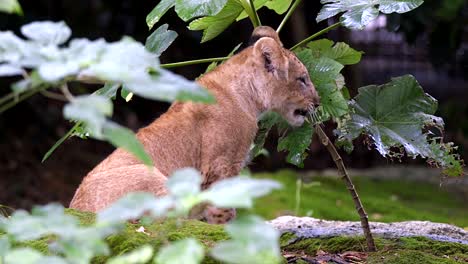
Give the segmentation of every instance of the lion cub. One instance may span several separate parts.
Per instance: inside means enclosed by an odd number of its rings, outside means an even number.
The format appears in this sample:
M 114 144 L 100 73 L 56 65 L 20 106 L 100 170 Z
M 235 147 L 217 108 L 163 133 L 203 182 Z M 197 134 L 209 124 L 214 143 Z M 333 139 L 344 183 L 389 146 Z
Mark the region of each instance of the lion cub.
M 203 188 L 209 187 L 213 182 L 236 175 L 240 172 L 258 129 L 257 121 L 261 113 L 271 110 L 278 112 L 293 126 L 302 126 L 309 107 L 319 104 L 319 98 L 305 67 L 292 52 L 284 48 L 275 31 L 269 27 L 257 27 L 252 36 L 253 44 L 198 80 L 199 84 L 209 90 L 216 98 L 216 104 L 209 105 L 186 102 L 175 102 L 168 111 L 148 126 L 139 130 L 137 136 L 154 161 L 155 168 L 151 171 L 137 160 L 132 155 L 121 149 L 115 151 L 91 171 L 82 181 L 69 207 L 85 211 L 98 212 L 128 193 L 139 191 L 150 192 L 156 195 L 166 195 L 165 184 L 167 176 L 179 168 L 194 167 L 203 174 Z M 208 222 L 226 222 L 219 210 L 209 207 L 204 215 Z M 230 218 L 234 215 L 231 211 Z

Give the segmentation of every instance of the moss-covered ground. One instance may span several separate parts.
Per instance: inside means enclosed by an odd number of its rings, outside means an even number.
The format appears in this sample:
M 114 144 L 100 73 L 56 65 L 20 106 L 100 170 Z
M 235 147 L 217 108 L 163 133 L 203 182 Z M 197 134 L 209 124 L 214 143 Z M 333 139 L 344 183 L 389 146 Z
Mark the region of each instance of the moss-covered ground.
M 390 222 L 416 220 L 439 222 L 452 224 L 462 227 L 468 227 L 468 201 L 463 201 L 462 198 L 436 185 L 427 183 L 386 180 L 375 180 L 366 178 L 354 177 L 353 181 L 371 221 Z M 315 177 L 308 183 L 302 184 L 298 216 L 310 216 L 316 218 L 331 220 L 349 220 L 358 221 L 359 219 L 350 196 L 343 182 L 339 179 L 320 177 Z M 280 171 L 276 173 L 266 173 L 256 174 L 257 177 L 273 179 L 283 183 L 283 189 L 274 192 L 268 196 L 257 200 L 254 211 L 268 220 L 283 215 L 295 215 L 296 201 L 296 181 L 299 175 L 292 171 Z
M 468 207 L 454 195 L 429 184 L 388 181 L 378 181 L 356 177 L 354 181 L 367 210 L 374 221 L 426 220 L 449 223 L 464 227 L 468 227 Z M 119 255 L 144 244 L 149 244 L 157 248 L 169 242 L 188 237 L 194 237 L 203 242 L 207 248 L 219 241 L 228 238 L 222 226 L 207 224 L 192 220 L 167 220 L 145 225 L 145 233 L 135 231 L 142 225 L 128 224 L 124 231 L 107 239 L 113 255 Z M 378 252 L 370 253 L 366 263 L 409 264 L 447 264 L 468 262 L 468 245 L 438 242 L 423 238 L 411 238 L 389 239 L 376 238 Z M 299 215 L 309 215 L 318 218 L 341 220 L 358 220 L 348 193 L 341 180 L 326 178 L 314 178 L 313 182 L 302 187 Z M 284 214 L 293 214 L 296 206 L 296 173 L 289 171 L 283 171 L 273 174 L 259 174 L 255 177 L 274 179 L 283 183 L 285 188 L 257 201 L 254 211 L 268 219 Z M 281 241 L 283 251 L 289 253 L 299 252 L 312 256 L 319 250 L 334 253 L 349 251 L 365 251 L 365 243 L 363 237 L 341 237 L 298 240 L 291 234 L 283 234 Z M 68 213 L 78 217 L 84 225 L 94 222 L 94 214 L 68 210 Z M 26 243 L 43 252 L 47 252 L 46 239 Z M 94 263 L 105 263 L 106 257 L 95 258 Z M 213 259 L 207 257 L 203 263 L 216 263 Z

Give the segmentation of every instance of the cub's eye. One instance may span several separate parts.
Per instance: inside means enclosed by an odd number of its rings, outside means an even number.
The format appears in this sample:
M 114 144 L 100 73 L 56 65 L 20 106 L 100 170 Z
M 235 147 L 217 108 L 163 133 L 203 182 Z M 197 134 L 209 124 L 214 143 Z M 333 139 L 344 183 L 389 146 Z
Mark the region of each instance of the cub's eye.
M 296 79 L 300 82 L 302 83 L 300 84 L 306 85 L 306 77 L 302 76 L 303 77 L 299 77 Z

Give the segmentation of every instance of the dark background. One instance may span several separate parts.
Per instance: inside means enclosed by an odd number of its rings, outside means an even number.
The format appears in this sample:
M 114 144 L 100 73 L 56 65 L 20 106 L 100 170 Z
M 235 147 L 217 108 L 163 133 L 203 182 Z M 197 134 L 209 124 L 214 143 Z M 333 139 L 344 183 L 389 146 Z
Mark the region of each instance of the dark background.
M 328 34 L 330 39 L 348 42 L 352 47 L 365 52 L 362 63 L 345 69 L 346 84 L 354 95 L 359 87 L 370 84 L 383 84 L 392 77 L 410 73 L 415 76 L 427 92 L 440 100 L 439 115 L 445 119 L 447 127 L 446 139 L 460 145 L 460 152 L 464 158 L 468 158 L 468 7 L 467 0 L 426 0 L 424 5 L 412 12 L 402 15 L 381 16 L 379 21 L 363 31 L 336 30 Z M 45 152 L 72 126 L 62 118 L 62 103 L 38 95 L 0 115 L 0 204 L 18 208 L 29 208 L 33 205 L 56 201 L 67 205 L 83 176 L 114 149 L 109 144 L 92 140 L 69 139 L 44 164 L 40 162 Z M 104 38 L 109 41 L 119 40 L 125 34 L 143 42 L 150 33 L 145 23 L 145 18 L 158 1 L 102 0 L 69 1 L 65 0 L 37 0 L 33 1 L 21 1 L 24 12 L 24 17 L 0 14 L 0 29 L 19 31 L 19 27 L 28 22 L 42 20 L 64 21 L 73 29 L 73 37 Z M 171 9 L 156 27 L 163 23 L 168 23 L 171 29 L 179 33 L 177 40 L 160 58 L 163 63 L 227 55 L 238 43 L 247 41 L 253 28 L 247 19 L 230 27 L 216 39 L 205 44 L 199 44 L 201 32 L 188 31 L 185 24 Z M 287 48 L 335 21 L 330 21 L 317 24 L 314 19 L 321 7 L 319 1 L 304 1 L 280 35 Z M 128 104 L 119 98 L 116 102 L 114 120 L 135 130 L 149 123 L 166 110 L 168 104 L 135 98 Z M 358 141 L 353 155 L 344 155 L 348 167 L 365 168 L 394 162 L 382 157 Z M 284 153 L 275 152 L 275 135 L 273 134 L 267 144 L 271 157 L 255 159 L 251 167 L 255 171 L 274 170 L 290 166 L 284 163 Z M 311 154 L 305 165 L 305 169 L 322 169 L 334 166 L 326 151 L 315 141 L 311 147 Z M 174 71 L 193 80 L 206 69 L 206 64 L 174 69 Z M 275 27 L 280 23 L 281 17 L 266 9 L 259 12 L 263 24 Z M 7 94 L 11 80 L 0 80 L 0 94 Z M 95 87 L 74 86 L 73 93 L 92 91 Z M 425 164 L 420 160 L 403 160 L 404 164 Z M 328 127 L 330 134 L 333 126 Z

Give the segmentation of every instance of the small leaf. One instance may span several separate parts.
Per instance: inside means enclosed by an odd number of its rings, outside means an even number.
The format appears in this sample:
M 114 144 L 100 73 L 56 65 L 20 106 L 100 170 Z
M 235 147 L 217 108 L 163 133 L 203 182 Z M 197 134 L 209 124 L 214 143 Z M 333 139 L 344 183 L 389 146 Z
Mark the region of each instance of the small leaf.
M 209 16 L 213 16 L 219 13 L 227 3 L 227 0 L 175 0 L 175 10 L 179 17 L 186 22 L 194 18 L 198 17 Z
M 237 176 L 214 183 L 209 189 L 202 193 L 202 200 L 207 201 L 216 206 L 226 208 L 251 208 L 253 204 L 253 199 L 263 196 L 269 193 L 273 190 L 282 188 L 280 183 L 270 180 L 254 179 L 244 176 Z
M 168 29 L 168 25 L 164 24 L 154 31 L 147 39 L 145 45 L 146 49 L 151 52 L 155 54 L 159 57 L 173 42 L 177 37 L 178 35 L 175 31 L 169 30 Z
M 175 0 L 161 0 L 155 7 L 147 16 L 146 18 L 146 22 L 150 30 L 151 30 L 154 25 L 158 22 L 165 13 L 175 5 Z
M 185 169 L 180 169 L 175 172 L 171 175 L 166 183 L 166 186 L 168 190 L 173 196 L 178 197 L 190 196 L 198 194 L 200 191 L 200 186 L 202 182 L 202 178 L 199 172 L 192 168 L 183 168 Z
M 53 83 L 65 78 L 66 77 L 77 74 L 80 69 L 79 64 L 74 61 L 67 62 L 51 62 L 42 64 L 38 69 L 38 72 L 40 76 L 44 81 Z
M 148 77 L 144 76 L 136 80 L 127 83 L 126 88 L 130 91 L 138 95 L 146 98 L 171 102 L 175 100 L 184 101 L 194 101 L 206 103 L 210 103 L 214 102 L 214 97 L 206 90 L 200 87 L 197 83 L 188 80 L 167 70 L 160 69 L 157 76 Z
M 38 251 L 34 249 L 30 248 L 16 248 L 7 253 L 5 257 L 5 264 L 34 264 L 39 263 L 40 259 L 44 256 Z
M 14 65 L 8 64 L 0 64 L 0 77 L 10 76 L 14 76 L 23 74 L 24 70 L 20 67 Z
M 204 249 L 202 245 L 196 240 L 192 238 L 188 238 L 186 239 L 180 240 L 162 248 L 158 253 L 154 260 L 154 263 L 161 264 L 196 264 L 201 263 L 204 256 Z
M 76 97 L 73 101 L 65 106 L 63 111 L 64 113 L 64 117 L 71 120 L 76 120 L 84 122 L 92 135 L 94 137 L 98 139 L 103 139 L 103 128 L 106 122 L 106 116 L 110 116 L 112 114 L 113 108 L 111 101 L 107 98 L 103 96 L 97 95 L 89 95 L 87 96 L 80 96 Z
M 236 0 L 228 0 L 227 3 L 221 11 L 217 15 L 213 16 L 209 16 L 197 19 L 191 22 L 189 26 L 189 30 L 203 30 L 203 36 L 201 42 L 203 43 L 208 41 L 214 38 L 223 32 L 228 26 L 232 24 L 243 10 L 242 5 Z
M 37 239 L 50 234 L 63 234 L 68 233 L 78 225 L 77 221 L 74 217 L 65 214 L 63 206 L 54 204 L 50 204 L 50 205 L 34 208 L 31 214 L 29 214 L 23 210 L 17 210 L 12 215 L 4 224 L 5 231 L 14 238 L 15 241 L 24 241 Z
M 22 34 L 31 40 L 38 42 L 44 45 L 59 45 L 64 43 L 70 38 L 71 34 L 71 30 L 63 21 L 57 22 L 44 21 L 42 22 L 33 22 L 29 24 L 22 26 L 21 29 Z
M 281 258 L 279 242 L 279 232 L 269 225 L 264 222 L 261 218 L 253 216 L 249 216 L 245 217 L 240 217 L 233 222 L 226 225 L 226 230 L 232 238 L 231 240 L 221 242 L 214 247 L 210 253 L 216 259 L 226 263 L 240 264 L 249 263 L 257 263 L 274 264 L 281 263 Z
M 258 156 L 262 151 L 267 137 L 271 129 L 277 124 L 286 122 L 278 113 L 272 112 L 267 112 L 263 114 L 262 114 L 259 119 L 258 126 L 259 128 L 255 139 L 253 148 L 251 148 L 251 154 L 254 158 Z M 289 125 L 285 126 L 289 128 Z
M 3 235 L 1 236 L 0 237 L 0 260 L 2 260 L 5 255 L 11 250 L 11 245 L 9 241 L 7 236 Z
M 307 156 L 306 150 L 307 151 L 312 141 L 312 137 L 314 130 L 311 123 L 305 121 L 304 125 L 298 128 L 295 128 L 285 136 L 281 138 L 278 143 L 278 151 L 288 151 L 288 154 L 286 160 L 290 163 L 302 168 L 304 166 L 303 162 Z
M 19 15 L 23 15 L 23 12 L 20 5 L 17 0 L 0 0 L 0 12 L 10 13 L 15 13 Z
M 154 254 L 154 250 L 152 246 L 148 245 L 144 245 L 134 250 L 125 254 L 111 258 L 105 263 L 110 264 L 141 264 L 148 263 L 153 255 Z
M 103 138 L 110 142 L 116 147 L 121 148 L 127 151 L 132 154 L 147 166 L 153 166 L 153 162 L 149 154 L 145 151 L 144 147 L 131 130 L 127 128 L 123 127 L 111 122 L 106 122 L 103 127 Z
M 158 198 L 151 194 L 138 192 L 128 194 L 107 208 L 98 213 L 97 218 L 97 223 L 110 224 L 122 223 L 129 220 L 133 220 L 141 218 L 145 213 L 149 213 L 153 217 L 163 217 L 169 209 L 173 206 L 174 201 L 168 197 L 162 197 Z

